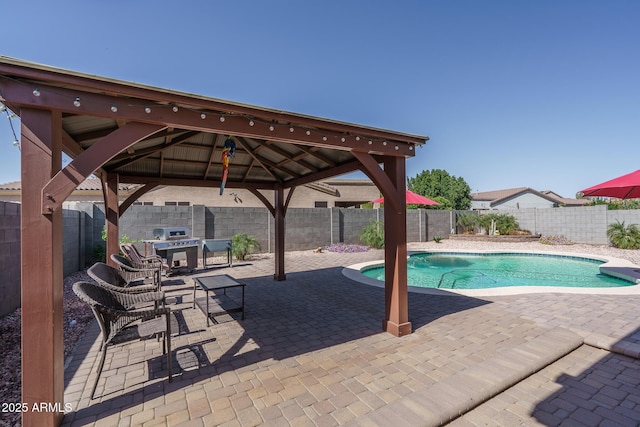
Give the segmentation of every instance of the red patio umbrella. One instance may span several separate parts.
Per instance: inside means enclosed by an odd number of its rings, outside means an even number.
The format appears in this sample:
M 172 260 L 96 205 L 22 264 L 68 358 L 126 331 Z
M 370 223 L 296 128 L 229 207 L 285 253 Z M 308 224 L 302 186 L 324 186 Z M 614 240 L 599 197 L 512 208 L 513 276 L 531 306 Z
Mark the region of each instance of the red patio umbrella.
M 608 197 L 612 197 L 622 199 L 640 198 L 640 170 L 621 176 L 591 187 L 581 191 L 585 197 L 593 197 L 597 196 Z
M 406 190 L 406 204 L 433 205 L 440 205 L 436 201 L 432 200 L 421 195 L 415 193 L 409 190 Z M 373 200 L 372 203 L 384 203 L 384 197 Z

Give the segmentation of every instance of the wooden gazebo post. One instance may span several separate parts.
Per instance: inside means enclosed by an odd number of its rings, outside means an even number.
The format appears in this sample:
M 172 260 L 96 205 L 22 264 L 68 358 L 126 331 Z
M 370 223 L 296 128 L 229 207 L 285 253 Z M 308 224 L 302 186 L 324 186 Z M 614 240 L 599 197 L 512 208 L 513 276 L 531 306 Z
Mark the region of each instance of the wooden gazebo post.
M 391 204 L 385 203 L 384 210 L 385 264 L 385 317 L 382 329 L 396 336 L 403 336 L 412 333 L 412 326 L 408 319 L 407 253 L 406 202 L 405 197 L 400 197 L 400 206 L 395 207 Z M 406 189 L 405 178 L 405 159 L 401 157 L 384 157 L 384 170 L 395 188 L 396 194 L 404 195 Z
M 406 201 L 405 197 L 406 183 L 405 184 L 406 175 L 405 157 L 401 156 L 385 156 L 383 160 L 384 171 L 380 169 L 377 158 L 368 153 L 353 151 L 353 155 L 362 163 L 362 170 L 374 181 L 385 197 L 384 214 L 385 256 L 385 317 L 382 323 L 383 330 L 399 337 L 412 333 L 412 326 L 408 319 L 407 251 L 406 236 Z
M 64 371 L 63 324 L 63 269 L 62 207 L 44 214 L 42 202 L 44 187 L 61 168 L 62 158 L 62 129 L 60 112 L 22 108 L 21 113 L 21 180 L 22 184 L 21 205 L 21 253 L 22 359 L 22 402 L 26 404 L 28 411 L 23 413 L 23 426 L 48 426 L 59 425 L 63 419 Z M 46 410 L 41 412 L 33 411 L 33 406 L 42 404 L 51 404 L 54 411 Z
M 114 263 L 110 258 L 110 254 L 118 254 L 119 250 L 119 220 L 118 191 L 119 179 L 118 175 L 114 173 L 109 173 L 106 177 L 105 181 L 103 185 L 104 198 L 105 202 L 105 217 L 106 233 L 107 237 L 105 255 L 106 253 L 106 263 L 115 267 Z
M 275 254 L 275 268 L 274 279 L 280 281 L 286 280 L 285 267 L 285 218 L 286 208 L 284 198 L 284 190 L 282 186 L 277 186 L 274 191 L 274 222 L 275 244 L 274 252 Z

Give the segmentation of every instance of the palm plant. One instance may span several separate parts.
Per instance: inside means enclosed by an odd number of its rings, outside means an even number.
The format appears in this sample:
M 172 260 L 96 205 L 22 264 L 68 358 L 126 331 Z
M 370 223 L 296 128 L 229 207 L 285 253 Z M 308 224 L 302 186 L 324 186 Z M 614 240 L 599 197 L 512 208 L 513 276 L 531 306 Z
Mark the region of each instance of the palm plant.
M 258 241 L 252 236 L 248 235 L 245 233 L 238 233 L 232 237 L 232 252 L 235 258 L 239 260 L 245 260 L 246 256 L 252 253 L 256 249 L 260 249 L 260 245 Z
M 640 249 L 640 229 L 637 224 L 631 224 L 626 227 L 624 222 L 616 221 L 616 223 L 609 225 L 607 229 L 607 236 L 614 247 L 622 249 Z
M 359 236 L 359 239 L 366 245 L 373 248 L 379 249 L 384 247 L 384 226 L 382 222 L 376 221 L 372 221 L 365 227 Z

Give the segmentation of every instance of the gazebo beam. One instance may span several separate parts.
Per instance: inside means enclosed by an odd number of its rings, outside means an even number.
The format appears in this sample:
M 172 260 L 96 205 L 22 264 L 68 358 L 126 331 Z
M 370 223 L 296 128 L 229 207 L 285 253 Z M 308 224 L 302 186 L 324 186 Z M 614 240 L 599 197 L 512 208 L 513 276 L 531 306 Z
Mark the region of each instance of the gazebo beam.
M 42 212 L 46 214 L 61 208 L 63 202 L 75 189 L 81 183 L 98 168 L 119 153 L 144 138 L 161 130 L 163 126 L 145 124 L 141 123 L 131 123 L 124 127 L 117 129 L 97 142 L 77 156 L 69 165 L 55 175 L 46 185 L 43 190 Z
M 38 85 L 39 96 L 33 96 L 34 86 L 24 83 L 15 85 L 0 78 L 0 89 L 7 102 L 37 108 L 47 107 L 71 114 L 83 114 L 117 120 L 123 119 L 154 124 L 162 124 L 168 127 L 179 128 L 268 140 L 343 150 L 364 149 L 389 156 L 414 156 L 414 146 L 424 143 L 424 139 L 414 136 L 398 134 L 370 128 L 361 128 L 355 125 L 315 119 L 283 113 L 276 114 L 264 109 L 252 109 L 250 113 L 238 113 L 229 105 L 222 107 L 218 101 L 194 102 L 187 108 L 178 108 L 174 113 L 172 105 L 150 99 L 141 98 L 134 104 L 129 100 L 123 102 L 122 97 L 61 87 L 50 87 L 44 84 Z M 116 106 L 115 112 L 105 106 Z

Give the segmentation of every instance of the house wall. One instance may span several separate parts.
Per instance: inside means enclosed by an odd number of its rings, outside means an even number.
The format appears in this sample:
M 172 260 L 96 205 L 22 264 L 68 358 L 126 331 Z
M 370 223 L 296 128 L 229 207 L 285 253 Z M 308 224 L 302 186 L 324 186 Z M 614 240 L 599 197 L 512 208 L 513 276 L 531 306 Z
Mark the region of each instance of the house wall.
M 142 203 L 153 203 L 153 205 L 162 206 L 167 202 L 187 202 L 191 205 L 202 205 L 216 207 L 264 208 L 263 204 L 259 199 L 246 189 L 225 189 L 223 195 L 219 195 L 219 187 L 173 187 L 169 186 L 155 189 L 141 196 L 138 201 Z M 380 193 L 373 183 L 350 183 L 342 185 L 336 181 L 331 181 L 330 185 L 339 191 L 337 195 L 327 193 L 304 186 L 296 187 L 289 204 L 289 208 L 314 208 L 317 202 L 326 202 L 328 208 L 335 207 L 336 203 L 361 202 L 367 202 L 378 198 Z M 270 201 L 274 200 L 273 190 L 261 190 L 262 194 Z

